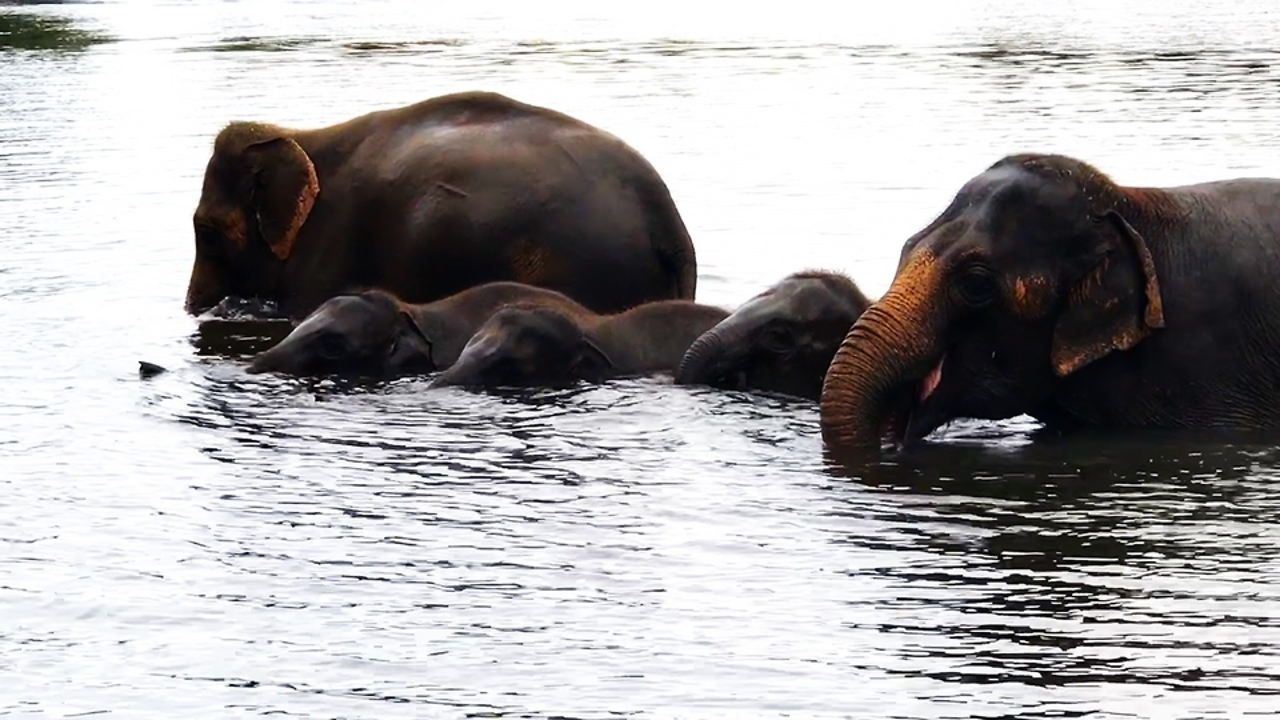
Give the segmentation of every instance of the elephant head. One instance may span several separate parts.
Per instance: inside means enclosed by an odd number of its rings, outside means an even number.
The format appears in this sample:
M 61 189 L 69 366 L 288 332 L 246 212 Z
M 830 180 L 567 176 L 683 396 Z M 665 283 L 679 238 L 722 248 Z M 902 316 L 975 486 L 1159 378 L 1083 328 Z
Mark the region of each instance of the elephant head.
M 1121 188 L 1086 163 L 1053 154 L 1008 156 L 968 182 L 939 217 L 905 243 L 896 276 L 888 292 L 868 309 L 852 327 L 828 369 L 822 392 L 820 413 L 824 439 L 831 450 L 879 447 L 883 438 L 898 445 L 921 437 L 958 417 L 998 419 L 1036 412 L 1047 404 L 1062 381 L 1111 353 L 1130 349 L 1165 324 L 1156 266 L 1139 226 L 1159 231 L 1154 198 L 1141 190 Z
M 257 123 L 233 123 L 219 133 L 205 173 L 201 198 L 193 217 L 196 251 L 186 299 L 186 310 L 193 315 L 206 311 L 228 296 L 251 298 L 272 296 L 283 263 L 290 256 L 299 233 L 314 204 L 320 189 L 315 167 L 304 149 L 281 128 Z
M 578 380 L 596 381 L 609 377 L 614 367 L 612 360 L 586 333 L 578 322 L 561 311 L 541 306 L 515 305 L 498 310 L 469 340 L 456 362 L 433 381 L 433 386 L 541 386 L 566 385 Z
M 729 316 L 697 339 L 686 352 L 675 375 L 677 384 L 705 384 L 728 389 L 756 389 L 818 399 L 828 366 L 849 329 L 870 303 L 851 279 L 839 273 L 808 271 L 793 274 L 745 303 Z
M 410 312 L 394 296 L 375 290 L 355 295 L 345 295 L 332 298 L 321 305 L 278 344 L 255 357 L 247 369 L 250 373 L 274 372 L 297 375 L 340 374 L 370 376 L 386 376 L 436 370 L 430 339 Z

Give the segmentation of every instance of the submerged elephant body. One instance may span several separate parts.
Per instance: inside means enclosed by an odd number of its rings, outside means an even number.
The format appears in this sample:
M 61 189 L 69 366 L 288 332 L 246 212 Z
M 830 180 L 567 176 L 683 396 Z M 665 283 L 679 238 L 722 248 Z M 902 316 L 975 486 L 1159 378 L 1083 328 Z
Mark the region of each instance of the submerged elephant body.
M 827 368 L 849 329 L 870 303 L 853 281 L 840 273 L 808 271 L 793 274 L 748 301 L 694 342 L 681 360 L 675 379 L 678 384 L 705 384 L 728 389 L 769 391 L 818 400 Z
M 729 314 L 725 309 L 676 300 L 647 303 L 622 313 L 604 316 L 538 303 L 524 303 L 499 310 L 473 335 L 456 363 L 433 382 L 438 386 L 457 385 L 482 387 L 560 385 L 580 381 L 598 381 L 615 377 L 672 372 L 691 343 Z
M 586 308 L 559 292 L 513 282 L 494 282 L 480 285 L 431 303 L 409 304 L 380 289 L 332 298 L 321 305 L 278 344 L 254 358 L 247 369 L 250 373 L 273 372 L 296 375 L 348 374 L 381 377 L 440 371 L 454 364 L 469 339 L 498 309 L 514 303 L 536 301 L 540 306 L 587 314 Z
M 408 302 L 428 302 L 489 281 L 516 281 L 560 291 L 598 312 L 616 312 L 650 300 L 695 297 L 696 258 L 687 230 L 663 180 L 640 154 L 612 135 L 566 115 L 490 93 L 463 93 L 369 114 L 321 129 L 296 130 L 260 123 L 233 122 L 218 134 L 194 217 L 196 254 L 186 300 L 187 311 L 201 314 L 229 295 L 275 303 L 290 317 L 301 318 L 329 298 L 355 287 L 381 287 Z
M 829 448 L 878 447 L 883 439 L 899 443 L 920 437 L 958 417 L 999 419 L 1027 413 L 1053 427 L 1273 427 L 1280 424 L 1280 235 L 1280 180 L 1241 179 L 1162 189 L 1121 187 L 1084 162 L 1052 154 L 1008 156 L 968 183 L 938 218 L 906 242 L 892 288 L 853 325 L 828 371 L 820 403 L 823 434 Z

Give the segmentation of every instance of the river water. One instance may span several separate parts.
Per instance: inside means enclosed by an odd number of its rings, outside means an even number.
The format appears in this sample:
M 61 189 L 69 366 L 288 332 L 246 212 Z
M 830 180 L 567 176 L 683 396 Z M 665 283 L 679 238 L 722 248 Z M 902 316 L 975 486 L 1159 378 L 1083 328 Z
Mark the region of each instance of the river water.
M 673 386 L 661 377 L 518 395 L 426 390 L 421 379 L 359 387 L 246 375 L 242 359 L 197 353 L 182 302 L 193 250 L 190 222 L 213 135 L 234 118 L 310 127 L 456 90 L 489 89 L 568 112 L 616 133 L 645 154 L 666 178 L 699 247 L 701 301 L 733 306 L 789 272 L 814 266 L 847 270 L 873 297 L 887 288 L 902 241 L 938 213 L 965 180 L 1011 151 L 1052 151 L 1081 156 L 1126 184 L 1172 184 L 1242 175 L 1280 175 L 1280 8 L 1267 0 L 1037 3 L 1015 0 L 841 4 L 816 0 L 706 10 L 691 2 L 360 2 L 108 2 L 29 7 L 117 38 L 78 52 L 0 51 L 0 611 L 0 715 L 18 717 L 224 718 L 266 715 L 315 718 L 1191 718 L 1273 716 L 1280 703 L 1280 447 L 1275 438 L 1201 433 L 1040 438 L 1032 421 L 955 424 L 914 452 L 852 477 L 823 466 L 813 403 Z M 160 362 L 172 372 L 140 380 L 136 361 Z

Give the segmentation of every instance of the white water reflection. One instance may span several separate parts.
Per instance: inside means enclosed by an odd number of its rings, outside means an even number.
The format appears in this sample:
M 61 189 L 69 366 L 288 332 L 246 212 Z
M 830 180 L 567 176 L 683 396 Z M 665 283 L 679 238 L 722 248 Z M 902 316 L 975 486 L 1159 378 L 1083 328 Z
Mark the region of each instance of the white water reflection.
M 675 387 L 660 379 L 509 396 L 426 390 L 420 379 L 358 388 L 244 375 L 240 361 L 196 355 L 181 305 L 192 253 L 190 219 L 213 134 L 233 118 L 313 126 L 455 90 L 485 88 L 570 112 L 616 133 L 646 154 L 668 181 L 699 247 L 701 300 L 731 306 L 803 266 L 845 269 L 873 296 L 888 286 L 902 241 L 944 207 L 961 183 L 1006 153 L 1033 149 L 1078 155 L 1130 184 L 1172 184 L 1239 175 L 1279 175 L 1275 9 L 1262 2 L 899 3 L 870 10 L 811 1 L 728 12 L 666 2 L 625 7 L 581 2 L 431 4 L 408 2 L 113 2 L 40 6 L 121 38 L 76 54 L 0 54 L 0 488 L 8 512 L 0 517 L 0 709 L 16 715 L 110 712 L 123 717 L 419 717 L 493 713 L 529 717 L 1209 717 L 1271 712 L 1279 689 L 1275 443 L 1270 438 L 1227 437 L 1044 440 L 1029 422 L 957 424 L 926 449 L 853 481 L 824 469 L 812 404 Z M 136 379 L 139 358 L 173 369 L 149 382 Z

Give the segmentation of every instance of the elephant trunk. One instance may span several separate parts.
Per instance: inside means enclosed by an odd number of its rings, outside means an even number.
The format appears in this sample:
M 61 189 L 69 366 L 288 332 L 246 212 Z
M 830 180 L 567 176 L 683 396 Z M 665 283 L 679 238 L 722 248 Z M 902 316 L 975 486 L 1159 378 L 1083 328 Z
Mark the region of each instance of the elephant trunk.
M 497 337 L 490 335 L 476 335 L 468 342 L 455 362 L 442 372 L 430 383 L 429 388 L 452 386 L 481 386 L 492 380 L 488 376 L 493 373 L 494 366 L 501 356 L 501 342 Z
M 185 311 L 191 315 L 198 315 L 215 307 L 226 296 L 226 283 L 223 277 L 224 273 L 207 262 L 197 258 L 194 262 L 185 300 Z
M 286 338 L 278 344 L 254 356 L 246 368 L 246 372 L 253 374 L 272 372 L 287 372 L 294 369 L 290 360 L 292 353 L 290 338 Z
M 933 255 L 917 250 L 899 272 L 887 294 L 868 308 L 850 329 L 827 370 L 821 395 L 820 416 L 824 441 L 830 449 L 878 448 L 884 432 L 895 442 L 904 441 L 913 407 L 932 391 L 939 377 L 943 346 L 938 331 L 942 327 L 941 308 L 942 277 Z
M 736 347 L 742 331 L 724 327 L 730 320 L 726 320 L 708 330 L 695 340 L 685 352 L 674 374 L 675 384 L 713 384 L 726 371 L 730 360 L 728 348 Z
M 701 335 L 685 352 L 675 374 L 676 384 L 703 384 L 745 389 L 746 380 L 741 374 L 745 372 L 751 353 L 752 336 L 769 320 L 780 315 L 777 298 L 768 295 L 750 301 Z

